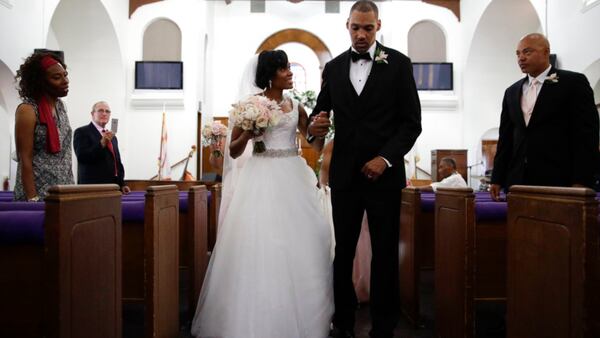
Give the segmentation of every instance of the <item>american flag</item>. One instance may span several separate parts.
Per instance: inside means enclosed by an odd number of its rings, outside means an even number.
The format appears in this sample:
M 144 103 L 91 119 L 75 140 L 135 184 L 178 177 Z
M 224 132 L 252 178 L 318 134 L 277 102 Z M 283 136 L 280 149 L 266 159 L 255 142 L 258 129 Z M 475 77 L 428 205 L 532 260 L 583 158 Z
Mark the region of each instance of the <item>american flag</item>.
M 160 155 L 158 159 L 159 172 L 158 173 L 158 180 L 171 180 L 171 169 L 168 157 L 167 150 L 167 142 L 168 140 L 166 122 L 166 116 L 164 107 L 163 106 L 162 127 L 161 134 L 160 151 Z

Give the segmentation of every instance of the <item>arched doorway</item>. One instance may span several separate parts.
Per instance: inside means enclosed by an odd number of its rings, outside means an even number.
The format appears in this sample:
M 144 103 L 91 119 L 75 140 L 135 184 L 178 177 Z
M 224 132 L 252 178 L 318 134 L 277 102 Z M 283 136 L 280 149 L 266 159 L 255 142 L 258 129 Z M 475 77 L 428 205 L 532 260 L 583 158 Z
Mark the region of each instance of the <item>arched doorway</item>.
M 14 75 L 4 62 L 0 59 L 0 180 L 3 181 L 5 177 L 9 177 L 11 180 L 10 188 L 14 187 L 14 182 L 16 167 L 11 160 L 11 153 L 14 149 L 14 139 L 13 135 L 14 125 L 14 114 L 19 101 L 17 91 L 15 87 Z
M 515 52 L 519 39 L 528 33 L 537 32 L 542 32 L 542 25 L 537 13 L 530 1 L 516 0 L 494 0 L 487 7 L 480 18 L 474 33 L 464 70 L 463 81 L 464 143 L 469 149 L 471 154 L 477 154 L 481 136 L 487 129 L 499 127 L 503 95 L 506 88 L 523 76 L 518 67 Z M 507 26 L 506 19 L 510 18 L 511 24 Z
M 322 70 L 327 62 L 332 58 L 331 52 L 329 50 L 322 40 L 312 33 L 299 29 L 285 29 L 273 34 L 263 41 L 256 51 L 256 53 L 266 50 L 274 49 L 283 44 L 288 43 L 295 42 L 303 44 L 313 50 L 319 60 L 320 68 Z
M 121 119 L 121 125 L 119 129 L 122 157 L 126 157 L 127 148 L 126 143 L 127 127 L 122 115 L 125 110 L 125 75 L 118 39 L 111 19 L 101 0 L 62 0 L 56 8 L 51 19 L 46 48 L 63 50 L 70 80 L 70 94 L 65 98 L 71 126 L 73 130 L 90 122 L 91 107 L 95 102 L 103 100 L 109 103 L 113 112 L 112 117 Z M 73 157 L 74 170 L 77 163 L 76 158 Z

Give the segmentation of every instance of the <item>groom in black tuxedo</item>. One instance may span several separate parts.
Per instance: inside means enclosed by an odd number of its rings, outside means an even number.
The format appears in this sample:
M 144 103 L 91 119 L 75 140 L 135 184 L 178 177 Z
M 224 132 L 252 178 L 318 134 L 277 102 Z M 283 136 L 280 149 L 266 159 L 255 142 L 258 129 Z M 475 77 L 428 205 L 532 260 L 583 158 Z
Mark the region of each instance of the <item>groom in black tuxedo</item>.
M 511 185 L 520 184 L 542 186 L 583 186 L 592 187 L 594 182 L 594 171 L 598 160 L 599 130 L 599 118 L 594 103 L 594 95 L 586 77 L 582 74 L 554 68 L 549 63 L 550 46 L 547 39 L 542 34 L 534 33 L 527 35 L 520 40 L 516 51 L 519 67 L 527 76 L 516 82 L 506 90 L 503 102 L 499 132 L 499 137 L 492 176 L 490 191 L 493 198 L 498 199 L 501 188 L 508 189 Z
M 346 25 L 351 37 L 352 47 L 326 64 L 322 74 L 322 86 L 313 112 L 308 132 L 309 141 L 322 143 L 329 126 L 328 112 L 334 111 L 335 129 L 334 147 L 330 165 L 330 182 L 336 243 L 334 266 L 334 289 L 335 311 L 333 323 L 332 337 L 354 337 L 353 332 L 357 302 L 352 280 L 353 260 L 365 209 L 368 218 L 372 249 L 370 306 L 372 322 L 371 337 L 381 338 L 392 337 L 398 314 L 398 246 L 401 190 L 406 186 L 404 155 L 411 149 L 421 131 L 420 104 L 412 72 L 412 66 L 409 58 L 397 51 L 379 44 L 374 38 L 381 25 L 377 7 L 372 1 L 358 1 L 352 7 Z

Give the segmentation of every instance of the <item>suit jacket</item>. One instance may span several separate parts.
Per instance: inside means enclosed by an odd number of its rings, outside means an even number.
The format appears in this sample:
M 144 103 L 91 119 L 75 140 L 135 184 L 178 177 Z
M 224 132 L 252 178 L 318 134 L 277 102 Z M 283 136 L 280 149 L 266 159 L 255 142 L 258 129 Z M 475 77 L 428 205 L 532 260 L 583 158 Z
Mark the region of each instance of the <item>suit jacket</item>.
M 83 126 L 75 130 L 74 135 L 74 148 L 78 162 L 78 184 L 92 184 L 115 183 L 120 186 L 124 186 L 124 168 L 121 161 L 117 137 L 113 137 L 111 142 L 114 150 L 117 162 L 117 176 L 114 175 L 114 161 L 113 156 L 108 147 L 102 147 L 100 143 L 102 136 L 92 122 L 89 125 Z
M 521 107 L 522 88 L 528 77 L 516 82 L 505 91 L 500 122 L 499 136 L 491 183 L 503 185 L 504 189 L 516 184 L 555 186 L 570 186 L 577 183 L 592 187 L 595 164 L 598 158 L 599 118 L 594 103 L 593 92 L 586 78 L 583 74 L 552 68 L 548 75 L 556 74 L 557 82 L 546 79 L 539 93 L 528 125 L 525 124 Z
M 311 117 L 322 111 L 333 111 L 335 128 L 334 146 L 330 166 L 330 184 L 333 189 L 344 189 L 350 187 L 364 175 L 360 171 L 364 164 L 377 156 L 384 156 L 392 165 L 373 183 L 376 189 L 387 190 L 401 190 L 406 184 L 404 156 L 412 147 L 421 132 L 421 110 L 410 59 L 399 52 L 377 43 L 375 57 L 381 51 L 387 52 L 387 63 L 374 61 L 370 73 L 360 96 L 356 92 L 350 80 L 349 74 L 351 60 L 350 49 L 327 63 L 322 74 L 322 86 Z

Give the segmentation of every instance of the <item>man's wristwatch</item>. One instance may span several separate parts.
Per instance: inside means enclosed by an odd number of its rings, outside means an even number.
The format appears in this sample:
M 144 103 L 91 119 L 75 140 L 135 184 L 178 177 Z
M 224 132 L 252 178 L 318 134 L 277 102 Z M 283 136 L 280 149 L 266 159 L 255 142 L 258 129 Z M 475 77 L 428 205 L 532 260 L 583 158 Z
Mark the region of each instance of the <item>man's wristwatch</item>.
M 36 202 L 40 201 L 40 197 L 37 195 L 36 195 L 33 197 L 28 199 L 27 201 L 30 202 Z

